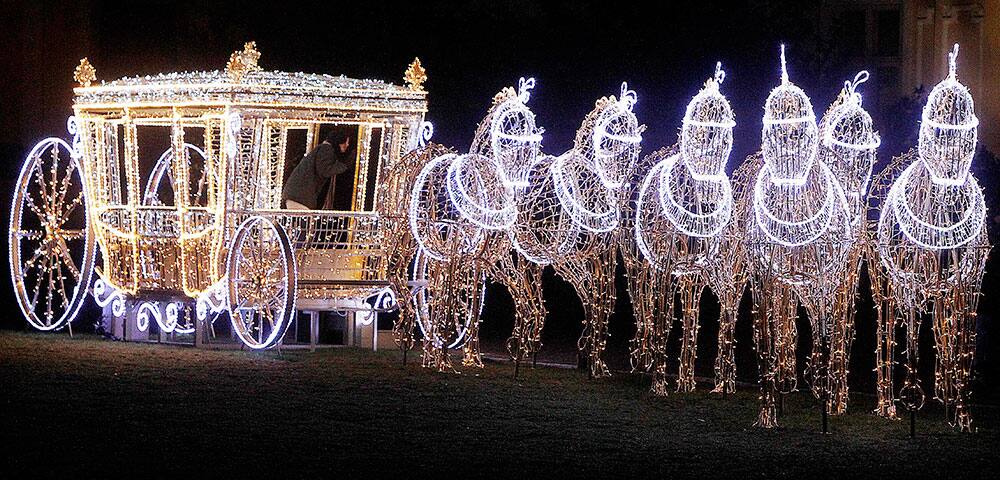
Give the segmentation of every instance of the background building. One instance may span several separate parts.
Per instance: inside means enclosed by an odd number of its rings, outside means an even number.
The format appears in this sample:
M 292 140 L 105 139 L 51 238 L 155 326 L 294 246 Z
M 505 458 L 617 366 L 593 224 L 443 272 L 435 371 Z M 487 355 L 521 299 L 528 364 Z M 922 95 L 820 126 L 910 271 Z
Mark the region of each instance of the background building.
M 828 42 L 835 42 L 848 64 L 870 69 L 872 76 L 868 97 L 877 103 L 876 114 L 881 123 L 893 124 L 898 119 L 888 118 L 899 112 L 900 99 L 912 97 L 920 107 L 929 89 L 947 75 L 947 55 L 955 42 L 960 44 L 958 75 L 961 81 L 971 89 L 980 121 L 979 139 L 983 146 L 995 153 L 1000 151 L 1000 29 L 1000 0 L 857 0 L 824 2 L 820 16 L 820 27 L 827 34 L 818 36 Z

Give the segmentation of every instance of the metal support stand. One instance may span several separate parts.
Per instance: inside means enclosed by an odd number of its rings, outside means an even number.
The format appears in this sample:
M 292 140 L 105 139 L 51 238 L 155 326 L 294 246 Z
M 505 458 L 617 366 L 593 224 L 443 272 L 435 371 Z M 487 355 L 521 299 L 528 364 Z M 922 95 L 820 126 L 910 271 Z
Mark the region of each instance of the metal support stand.
M 204 346 L 205 340 L 205 324 L 208 319 L 207 316 L 205 320 L 195 319 L 195 348 L 200 348 Z
M 822 418 L 822 434 L 829 434 L 828 427 L 828 422 L 827 401 L 825 397 L 821 402 Z
M 315 311 L 308 311 L 309 319 L 309 333 L 310 351 L 313 352 L 315 351 L 318 340 L 319 312 Z

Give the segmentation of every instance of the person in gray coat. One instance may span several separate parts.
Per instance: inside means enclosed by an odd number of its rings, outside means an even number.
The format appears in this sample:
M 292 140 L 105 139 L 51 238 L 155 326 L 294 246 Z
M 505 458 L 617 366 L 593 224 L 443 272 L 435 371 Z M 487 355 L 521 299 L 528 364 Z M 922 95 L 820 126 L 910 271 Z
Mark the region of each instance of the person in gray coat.
M 346 131 L 335 129 L 327 135 L 323 142 L 305 156 L 292 171 L 283 189 L 282 198 L 285 208 L 301 210 L 313 210 L 319 208 L 322 202 L 321 193 L 332 177 L 350 170 L 353 163 L 355 154 L 351 144 L 351 137 Z

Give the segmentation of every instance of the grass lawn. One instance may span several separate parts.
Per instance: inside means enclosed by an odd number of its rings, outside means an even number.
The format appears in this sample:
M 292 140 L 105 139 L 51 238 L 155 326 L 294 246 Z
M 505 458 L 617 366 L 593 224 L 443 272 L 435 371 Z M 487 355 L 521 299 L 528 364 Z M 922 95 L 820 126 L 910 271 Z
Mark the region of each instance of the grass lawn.
M 998 465 L 1000 413 L 995 406 L 974 407 L 976 434 L 955 434 L 944 421 L 941 408 L 931 403 L 918 418 L 918 439 L 908 439 L 907 422 L 883 420 L 869 414 L 875 398 L 856 394 L 848 415 L 831 419 L 832 435 L 820 435 L 817 405 L 805 391 L 788 398 L 781 430 L 767 431 L 751 428 L 757 409 L 757 389 L 745 389 L 726 399 L 703 391 L 660 398 L 649 396 L 647 377 L 622 374 L 606 380 L 588 380 L 580 371 L 551 368 L 525 369 L 515 383 L 510 364 L 488 364 L 484 370 L 456 375 L 427 371 L 414 362 L 402 367 L 399 353 L 340 348 L 316 352 L 250 353 L 110 342 L 91 337 L 0 332 L 0 380 L 2 387 L 3 478 L 37 475 L 88 478 L 127 474 L 177 478 L 180 473 L 228 477 L 241 473 L 259 476 L 274 474 L 295 478 L 317 473 L 328 477 L 374 473 L 427 474 L 456 479 L 467 475 L 514 478 L 552 473 L 589 477 L 803 477 L 892 476 L 902 479 L 921 477 L 992 477 Z

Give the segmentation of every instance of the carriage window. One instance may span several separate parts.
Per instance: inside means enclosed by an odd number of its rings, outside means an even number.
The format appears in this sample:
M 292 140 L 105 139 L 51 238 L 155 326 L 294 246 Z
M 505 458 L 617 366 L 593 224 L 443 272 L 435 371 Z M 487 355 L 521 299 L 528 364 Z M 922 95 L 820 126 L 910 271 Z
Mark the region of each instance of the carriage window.
M 368 154 L 367 164 L 362 163 L 363 167 L 367 169 L 365 179 L 365 194 L 363 210 L 368 211 L 374 210 L 374 203 L 376 194 L 377 182 L 380 160 L 383 128 L 374 128 L 371 132 Z
M 322 209 L 326 210 L 349 211 L 353 210 L 356 181 L 355 183 L 357 159 L 358 126 L 324 125 L 320 130 L 320 139 L 326 138 L 327 132 L 338 131 L 350 137 L 350 145 L 348 149 L 346 159 L 349 165 L 348 170 L 332 178 L 328 184 Z
M 286 143 L 284 155 L 285 161 L 283 183 L 287 181 L 292 171 L 298 164 L 305 155 L 310 146 L 306 144 L 309 138 L 307 128 L 288 128 L 286 131 Z
M 158 126 L 138 125 L 136 129 L 136 138 L 138 158 L 140 198 L 143 205 L 174 205 L 174 198 L 171 178 L 173 174 L 169 167 L 171 143 L 171 128 L 167 126 Z
M 168 126 L 138 126 L 136 139 L 138 146 L 141 203 L 145 205 L 175 205 L 174 173 L 172 164 L 173 156 L 171 132 L 172 128 Z M 208 201 L 208 180 L 205 168 L 204 129 L 197 127 L 185 127 L 184 132 L 185 152 L 188 157 L 188 174 L 189 206 L 206 206 Z
M 125 205 L 128 199 L 128 191 L 129 187 L 125 173 L 126 152 L 125 147 L 125 127 L 121 124 L 109 125 L 105 132 L 109 136 L 107 141 L 114 146 L 108 149 L 101 164 L 100 171 L 105 175 L 98 179 L 101 194 L 108 203 L 114 205 Z
M 358 125 L 330 124 L 321 124 L 313 127 L 312 144 L 307 149 L 296 150 L 307 142 L 302 140 L 309 137 L 303 129 L 287 129 L 285 182 L 282 192 L 290 203 L 294 202 L 324 210 L 351 211 L 355 203 L 356 181 L 356 169 L 358 162 L 358 144 L 359 130 Z M 318 158 L 310 157 L 311 162 L 304 163 L 306 158 L 327 139 L 333 140 L 334 157 L 317 162 Z M 322 177 L 323 173 L 329 174 L 334 164 L 346 164 L 346 170 L 335 174 L 331 177 Z M 340 152 L 339 145 L 344 138 L 348 139 L 346 151 Z M 325 163 L 325 168 L 318 164 Z

